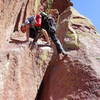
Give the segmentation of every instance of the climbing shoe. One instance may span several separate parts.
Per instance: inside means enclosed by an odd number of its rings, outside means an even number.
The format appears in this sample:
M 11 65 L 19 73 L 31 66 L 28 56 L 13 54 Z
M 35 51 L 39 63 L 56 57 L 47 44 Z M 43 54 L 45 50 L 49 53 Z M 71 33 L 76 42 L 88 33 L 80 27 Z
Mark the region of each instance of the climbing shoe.
M 65 51 L 60 52 L 64 55 L 65 55 L 69 54 Z

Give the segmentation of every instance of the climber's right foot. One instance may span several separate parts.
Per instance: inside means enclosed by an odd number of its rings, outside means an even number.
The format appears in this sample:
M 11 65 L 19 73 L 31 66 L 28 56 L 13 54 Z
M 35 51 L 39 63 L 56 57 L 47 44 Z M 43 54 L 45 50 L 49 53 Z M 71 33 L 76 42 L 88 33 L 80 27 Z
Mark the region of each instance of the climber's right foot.
M 64 58 L 63 57 L 67 56 L 69 54 L 65 51 L 64 51 L 60 53 L 59 54 L 59 58 L 60 60 Z

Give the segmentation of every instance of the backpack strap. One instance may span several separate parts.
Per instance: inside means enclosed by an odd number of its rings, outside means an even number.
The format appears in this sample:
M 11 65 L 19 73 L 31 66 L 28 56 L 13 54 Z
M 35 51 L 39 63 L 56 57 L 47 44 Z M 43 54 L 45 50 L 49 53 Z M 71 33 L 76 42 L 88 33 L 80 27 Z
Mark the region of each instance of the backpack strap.
M 47 19 L 48 19 L 48 15 L 44 12 L 41 12 L 40 14 L 44 20 Z

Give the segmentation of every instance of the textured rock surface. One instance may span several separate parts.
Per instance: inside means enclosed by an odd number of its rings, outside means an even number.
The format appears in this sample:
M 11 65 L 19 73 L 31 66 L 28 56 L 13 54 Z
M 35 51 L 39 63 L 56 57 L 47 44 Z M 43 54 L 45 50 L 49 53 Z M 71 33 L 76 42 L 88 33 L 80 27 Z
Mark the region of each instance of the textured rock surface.
M 58 0 L 54 0 L 53 7 L 53 8 L 57 8 L 62 14 L 60 16 L 58 23 L 57 30 L 57 34 L 62 42 L 64 47 L 67 50 L 69 47 L 68 56 L 64 57 L 63 56 L 61 60 L 56 53 L 57 52 L 52 53 L 52 49 L 39 40 L 38 45 L 34 47 L 32 51 L 29 48 L 29 43 L 9 43 L 9 39 L 12 34 L 18 33 L 17 36 L 20 32 L 18 30 L 21 24 L 25 19 L 28 16 L 32 15 L 32 9 L 34 9 L 39 5 L 36 5 L 36 0 L 1 0 L 0 3 L 0 24 L 0 38 L 0 100 L 99 100 L 100 98 L 100 36 L 96 33 L 96 29 L 88 19 L 78 13 L 75 9 L 68 7 L 68 1 L 70 0 L 64 0 L 61 2 Z M 68 40 L 72 42 L 76 45 L 77 43 L 79 48 L 79 49 L 74 48 L 72 51 L 72 45 L 68 44 Z M 23 40 L 25 39 L 23 38 L 19 38 Z M 68 33 L 70 37 L 71 36 L 70 38 L 68 37 Z M 46 70 L 46 75 L 45 73 Z M 44 81 L 43 79 L 44 76 Z
M 13 36 L 13 34 L 18 33 L 16 34 L 20 37 L 19 38 L 15 38 L 23 41 L 25 38 L 22 37 L 21 39 L 20 35 L 20 31 L 18 31 L 21 24 L 25 19 L 28 16 L 32 15 L 32 9 L 30 8 L 33 8 L 35 3 L 35 0 L 12 0 L 4 1 L 6 0 L 1 0 L 0 3 L 0 23 L 3 23 L 1 24 L 0 25 L 0 100 L 35 100 L 38 90 L 50 60 L 52 55 L 52 51 L 50 47 L 46 46 L 45 45 L 42 40 L 42 43 L 38 41 L 38 45 L 34 47 L 32 51 L 29 48 L 29 43 L 12 42 L 14 43 L 9 42 L 10 35 L 11 36 Z
M 0 100 L 35 100 L 35 98 L 37 94 L 38 90 L 42 80 L 47 67 L 52 55 L 52 53 L 50 47 L 45 46 L 43 47 L 40 45 L 36 47 L 31 52 L 29 49 L 27 45 L 28 44 L 17 44 L 11 43 L 7 45 L 6 46 L 4 49 L 0 50 Z
M 63 1 L 57 0 L 41 0 L 41 3 L 45 3 L 44 2 L 49 3 L 48 5 L 50 5 L 52 3 L 51 7 L 52 6 L 51 8 L 58 9 L 58 10 L 61 14 L 66 8 L 70 6 L 70 0 L 61 0 Z M 48 2 L 46 2 L 46 1 L 47 1 Z
M 3 23 L 1 24 L 0 25 L 0 48 L 4 42 L 8 40 L 6 39 L 9 39 L 10 35 L 15 31 L 17 31 L 20 26 L 20 24 L 24 21 L 26 17 L 32 15 L 32 9 L 31 9 L 33 6 L 35 2 L 35 0 L 20 0 L 22 1 L 18 0 L 17 1 L 15 0 L 10 0 L 4 1 L 6 0 L 1 0 L 0 3 L 0 23 Z
M 66 8 L 70 6 L 70 0 L 61 0 L 63 1 L 57 0 L 53 0 L 53 8 L 54 8 L 58 9 L 61 14 Z
M 79 36 L 82 34 L 84 34 L 84 35 L 88 33 L 92 34 L 96 34 L 97 33 L 95 28 L 91 22 L 90 20 L 85 17 L 81 15 L 73 8 L 70 7 L 68 8 L 60 15 L 58 23 L 58 27 L 57 34 L 59 34 L 59 37 L 62 42 L 63 43 L 65 48 L 67 48 L 72 49 L 78 45 L 79 47 L 80 43 L 79 44 L 80 40 Z
M 96 34 L 96 31 L 94 27 L 90 21 L 83 16 L 78 13 L 75 9 L 71 8 L 63 12 L 60 17 L 60 20 L 58 28 L 58 32 L 57 32 L 60 37 L 60 38 L 64 44 L 65 48 L 66 46 L 65 41 L 63 41 L 66 36 L 69 27 L 68 28 L 68 23 L 70 23 L 70 25 L 76 33 L 78 37 L 79 45 L 80 43 L 80 48 L 77 50 L 69 50 L 68 52 L 68 56 L 63 58 L 64 59 L 57 59 L 57 56 L 54 56 L 52 59 L 47 71 L 43 82 L 41 86 L 42 88 L 41 92 L 40 90 L 39 99 L 37 100 L 99 100 L 100 98 L 100 44 L 100 36 Z M 56 59 L 56 61 L 53 60 Z M 67 12 L 72 12 L 70 13 Z M 69 18 L 69 22 L 68 20 Z

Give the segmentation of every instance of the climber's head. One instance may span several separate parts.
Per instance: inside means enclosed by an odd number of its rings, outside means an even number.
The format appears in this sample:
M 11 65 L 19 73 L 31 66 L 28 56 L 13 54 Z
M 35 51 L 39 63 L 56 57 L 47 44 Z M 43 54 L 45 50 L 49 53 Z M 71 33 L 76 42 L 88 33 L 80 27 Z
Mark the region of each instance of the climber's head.
M 20 28 L 20 29 L 24 34 L 26 31 L 26 24 L 22 24 Z

